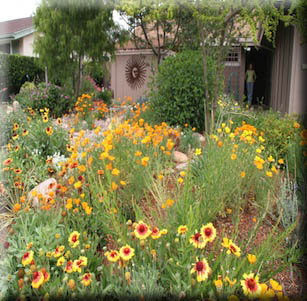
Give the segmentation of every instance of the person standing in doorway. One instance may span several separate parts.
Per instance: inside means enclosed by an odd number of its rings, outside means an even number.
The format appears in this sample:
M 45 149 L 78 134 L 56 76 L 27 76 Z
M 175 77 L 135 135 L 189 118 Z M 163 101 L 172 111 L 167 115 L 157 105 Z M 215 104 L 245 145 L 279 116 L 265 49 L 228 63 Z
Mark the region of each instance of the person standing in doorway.
M 248 104 L 250 107 L 252 103 L 253 93 L 253 89 L 256 78 L 256 74 L 252 64 L 249 64 L 248 70 L 246 72 L 246 82 L 247 92 Z

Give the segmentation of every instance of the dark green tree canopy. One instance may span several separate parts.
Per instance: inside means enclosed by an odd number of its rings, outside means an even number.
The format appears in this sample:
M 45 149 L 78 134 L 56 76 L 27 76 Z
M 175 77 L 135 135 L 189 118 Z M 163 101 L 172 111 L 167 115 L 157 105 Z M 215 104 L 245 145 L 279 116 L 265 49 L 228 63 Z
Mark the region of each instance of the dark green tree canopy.
M 85 59 L 101 63 L 105 61 L 107 57 L 113 54 L 115 50 L 115 44 L 121 41 L 123 34 L 122 30 L 113 22 L 113 9 L 111 5 L 100 0 L 42 0 L 41 4 L 37 9 L 34 19 L 34 24 L 38 32 L 34 45 L 34 50 L 39 56 L 40 60 L 43 65 L 48 67 L 48 73 L 52 78 L 59 79 L 72 78 L 76 93 L 80 85 L 82 70 L 82 63 Z

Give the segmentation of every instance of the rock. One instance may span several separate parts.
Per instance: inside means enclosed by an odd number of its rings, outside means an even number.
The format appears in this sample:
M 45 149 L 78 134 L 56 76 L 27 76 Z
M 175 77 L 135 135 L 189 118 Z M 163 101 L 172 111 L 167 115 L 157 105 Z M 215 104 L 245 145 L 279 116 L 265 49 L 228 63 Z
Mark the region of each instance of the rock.
M 181 171 L 186 170 L 188 168 L 188 164 L 186 161 L 185 163 L 181 163 L 176 166 L 176 170 Z
M 192 135 L 193 135 L 193 136 L 198 138 L 200 143 L 205 143 L 206 140 L 204 136 L 199 133 L 194 132 Z
M 15 100 L 13 103 L 13 111 L 17 111 L 21 109 L 19 102 Z
M 188 159 L 187 155 L 183 153 L 178 151 L 174 151 L 173 154 L 173 160 L 178 163 L 184 163 L 188 161 Z
M 57 184 L 57 182 L 54 178 L 50 178 L 41 183 L 29 192 L 28 197 L 28 198 L 31 202 L 32 199 L 32 204 L 37 207 L 39 204 L 39 202 L 38 195 L 42 194 L 42 197 L 46 198 L 51 197 L 47 194 L 51 192 L 51 191 L 55 193 Z M 32 192 L 33 192 L 36 191 L 36 196 L 33 196 Z

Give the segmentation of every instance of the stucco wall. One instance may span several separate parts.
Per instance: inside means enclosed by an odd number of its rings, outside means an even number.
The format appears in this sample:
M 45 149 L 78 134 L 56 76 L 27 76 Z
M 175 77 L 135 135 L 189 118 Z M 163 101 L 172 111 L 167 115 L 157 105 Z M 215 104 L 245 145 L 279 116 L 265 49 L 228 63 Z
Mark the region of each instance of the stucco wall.
M 291 114 L 295 113 L 300 114 L 306 113 L 307 109 L 307 44 L 301 45 L 300 42 L 300 33 L 296 27 L 294 30 L 294 38 L 293 42 L 295 46 L 293 48 L 292 67 L 291 74 L 292 74 L 290 86 L 289 107 L 289 113 Z
M 114 93 L 114 98 L 116 99 L 120 98 L 122 100 L 126 97 L 132 97 L 133 100 L 137 100 L 141 97 L 146 95 L 148 89 L 147 85 L 150 80 L 150 76 L 152 75 L 152 66 L 155 66 L 155 59 L 151 52 L 152 51 L 142 50 L 141 51 L 135 50 L 132 51 L 128 50 L 124 50 L 122 51 L 117 51 L 115 58 L 111 63 L 111 88 Z M 127 81 L 126 76 L 126 68 L 129 60 L 132 56 L 136 56 L 140 57 L 144 61 L 146 70 L 145 75 L 145 80 L 144 84 L 140 87 L 132 88 Z
M 21 54 L 25 56 L 34 56 L 33 51 L 34 33 L 31 34 L 22 38 L 20 44 L 20 54 Z

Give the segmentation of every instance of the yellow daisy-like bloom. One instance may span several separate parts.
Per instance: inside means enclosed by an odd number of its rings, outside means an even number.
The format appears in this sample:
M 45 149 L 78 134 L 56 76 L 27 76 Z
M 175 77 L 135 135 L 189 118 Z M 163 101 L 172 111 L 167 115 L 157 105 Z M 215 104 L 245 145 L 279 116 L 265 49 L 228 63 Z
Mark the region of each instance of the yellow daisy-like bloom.
M 230 280 L 230 279 L 227 275 L 225 278 L 225 282 L 226 281 L 229 283 L 230 287 L 231 287 L 236 284 L 237 280 L 236 279 L 232 280 Z
M 32 286 L 34 288 L 39 288 L 44 282 L 44 276 L 42 272 L 41 271 L 37 271 L 33 273 Z
M 34 253 L 32 250 L 27 252 L 23 255 L 22 260 L 22 264 L 25 266 L 31 263 L 33 259 Z
M 139 239 L 145 239 L 150 236 L 152 232 L 151 231 L 148 225 L 146 224 L 142 221 L 141 221 L 137 224 L 136 224 L 134 232 L 135 236 Z
M 46 123 L 48 122 L 48 117 L 49 116 L 45 115 L 43 117 L 43 122 Z
M 294 128 L 300 128 L 300 124 L 296 122 L 294 124 Z
M 237 159 L 237 155 L 236 154 L 232 154 L 231 156 L 231 160 L 236 160 Z
M 254 264 L 256 261 L 256 256 L 252 254 L 248 254 L 247 257 L 250 264 Z
M 203 249 L 206 245 L 207 244 L 207 240 L 205 240 L 202 234 L 196 231 L 194 235 L 193 234 L 189 240 L 190 243 L 196 248 L 198 248 Z
M 269 177 L 272 177 L 273 176 L 272 172 L 268 171 L 266 171 L 266 175 Z
M 180 225 L 177 230 L 178 234 L 185 234 L 186 233 L 188 229 L 186 225 Z
M 47 127 L 46 130 L 47 135 L 50 136 L 53 134 L 53 130 L 52 127 Z
M 82 276 L 82 279 L 81 283 L 85 286 L 89 286 L 91 284 L 92 280 L 92 278 L 91 273 L 87 273 Z
M 223 247 L 228 248 L 227 253 L 227 254 L 231 254 L 231 253 L 238 257 L 240 257 L 241 253 L 240 255 L 240 248 L 230 240 L 224 236 L 223 241 L 221 244 Z
M 134 255 L 134 249 L 129 246 L 130 245 L 126 245 L 124 246 L 119 250 L 120 256 L 124 261 L 127 261 L 131 259 Z
M 152 233 L 151 235 L 152 239 L 157 239 L 161 237 L 161 231 L 160 233 L 159 228 L 155 227 L 152 229 Z
M 206 259 L 200 260 L 199 261 L 197 257 L 196 259 L 196 262 L 190 272 L 192 274 L 196 272 L 197 274 L 197 281 L 199 282 L 206 281 L 208 277 L 210 269 L 210 268 Z
M 216 230 L 213 225 L 212 223 L 209 223 L 204 226 L 203 225 L 200 231 L 204 238 L 206 240 L 212 243 L 216 236 Z
M 282 291 L 282 286 L 276 281 L 272 279 L 270 279 L 270 284 L 273 290 L 276 291 Z
M 112 174 L 118 176 L 120 173 L 121 172 L 117 169 L 115 168 L 112 170 Z
M 195 153 L 196 157 L 197 156 L 201 155 L 202 152 L 200 148 L 196 148 Z
M 261 287 L 259 283 L 259 278 L 258 276 L 254 276 L 254 273 L 247 274 L 245 272 L 243 276 L 244 280 L 241 280 L 241 285 L 243 289 L 244 295 L 245 295 L 251 298 L 256 298 L 260 296 L 262 291 Z
M 141 162 L 142 166 L 146 167 L 148 164 L 148 162 L 150 158 L 148 157 L 143 157 L 141 160 Z
M 73 231 L 70 235 L 68 239 L 68 241 L 70 245 L 71 248 L 74 248 L 78 246 L 80 242 L 79 239 L 80 234 L 76 231 Z
M 261 301 L 273 300 L 272 299 L 274 298 L 275 294 L 274 290 L 273 290 L 269 288 L 268 287 L 265 283 L 262 283 L 260 284 L 261 288 L 261 292 L 259 297 Z
M 60 266 L 64 265 L 65 261 L 65 260 L 64 256 L 61 256 L 58 260 L 56 265 L 59 266 Z
M 108 261 L 112 262 L 116 262 L 120 259 L 120 255 L 118 251 L 114 250 L 113 250 L 106 252 L 104 255 L 107 257 Z
M 52 252 L 52 256 L 54 256 L 56 258 L 60 257 L 60 255 L 61 257 L 63 253 L 65 248 L 62 244 L 61 246 L 57 246 L 54 252 Z
M 214 284 L 215 284 L 217 290 L 220 290 L 222 288 L 223 284 L 222 280 L 220 279 L 216 279 L 218 280 L 214 280 Z
M 76 260 L 73 262 L 73 266 L 72 267 L 74 272 L 79 271 L 77 272 L 81 273 L 81 267 L 83 267 L 87 266 L 87 262 L 88 262 L 87 258 L 83 256 L 80 256 L 78 260 Z

